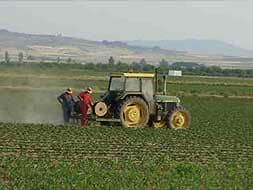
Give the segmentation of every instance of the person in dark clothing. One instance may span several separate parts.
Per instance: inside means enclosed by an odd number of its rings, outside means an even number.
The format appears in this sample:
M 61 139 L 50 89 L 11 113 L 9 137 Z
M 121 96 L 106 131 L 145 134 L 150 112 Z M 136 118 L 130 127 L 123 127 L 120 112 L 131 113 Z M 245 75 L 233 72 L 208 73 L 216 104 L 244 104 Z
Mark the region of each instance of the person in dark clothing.
M 70 88 L 68 88 L 65 93 L 61 94 L 57 99 L 62 106 L 63 112 L 64 124 L 67 124 L 69 121 L 71 114 L 72 108 L 74 104 L 74 100 L 72 94 L 72 89 Z

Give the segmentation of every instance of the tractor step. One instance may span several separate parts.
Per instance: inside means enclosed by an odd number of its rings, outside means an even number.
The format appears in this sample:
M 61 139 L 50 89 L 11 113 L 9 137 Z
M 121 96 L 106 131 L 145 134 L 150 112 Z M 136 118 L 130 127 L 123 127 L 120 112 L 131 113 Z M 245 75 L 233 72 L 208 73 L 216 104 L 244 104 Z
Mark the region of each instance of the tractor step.
M 120 122 L 120 119 L 112 118 L 96 118 L 95 121 L 100 122 Z

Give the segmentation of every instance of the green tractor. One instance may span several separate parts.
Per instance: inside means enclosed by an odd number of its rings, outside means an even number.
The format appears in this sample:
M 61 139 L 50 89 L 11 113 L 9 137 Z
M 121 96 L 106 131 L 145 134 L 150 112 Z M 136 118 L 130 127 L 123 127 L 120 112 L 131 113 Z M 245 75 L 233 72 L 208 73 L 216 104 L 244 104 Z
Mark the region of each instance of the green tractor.
M 169 127 L 175 129 L 183 129 L 189 127 L 190 123 L 190 115 L 180 104 L 180 99 L 175 96 L 170 96 L 166 95 L 167 74 L 163 75 L 158 75 L 158 71 L 156 70 L 155 74 L 151 73 L 112 73 L 110 76 L 108 90 L 101 98 L 101 99 L 94 104 L 93 111 L 95 115 L 95 120 L 105 123 L 106 122 L 120 122 L 125 127 L 141 128 L 147 126 L 158 128 Z

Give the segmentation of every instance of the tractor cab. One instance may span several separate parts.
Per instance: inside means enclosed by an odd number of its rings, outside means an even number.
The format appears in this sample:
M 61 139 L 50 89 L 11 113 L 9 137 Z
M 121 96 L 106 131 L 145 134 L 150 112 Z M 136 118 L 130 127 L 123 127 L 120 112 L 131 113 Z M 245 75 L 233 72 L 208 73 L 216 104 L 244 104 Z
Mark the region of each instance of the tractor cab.
M 145 99 L 146 102 L 150 102 L 153 100 L 154 90 L 154 74 L 146 73 L 112 73 L 110 77 L 108 90 L 109 94 L 112 94 L 118 96 L 117 99 L 122 99 L 130 95 L 136 94 L 134 95 L 139 96 L 140 96 Z

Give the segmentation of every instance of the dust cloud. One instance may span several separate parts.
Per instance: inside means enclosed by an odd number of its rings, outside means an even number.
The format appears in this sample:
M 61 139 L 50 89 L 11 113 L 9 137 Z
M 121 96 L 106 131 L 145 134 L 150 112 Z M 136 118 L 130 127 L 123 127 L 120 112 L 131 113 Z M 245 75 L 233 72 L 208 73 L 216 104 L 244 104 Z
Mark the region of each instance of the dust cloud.
M 8 85 L 0 86 L 0 122 L 11 122 L 34 123 L 40 123 L 59 124 L 63 124 L 63 119 L 61 105 L 58 103 L 57 98 L 64 90 L 64 87 L 47 88 L 43 83 L 43 79 L 37 80 L 28 77 L 24 79 L 22 77 L 22 83 L 27 85 L 20 85 L 17 79 L 10 81 L 8 81 Z

